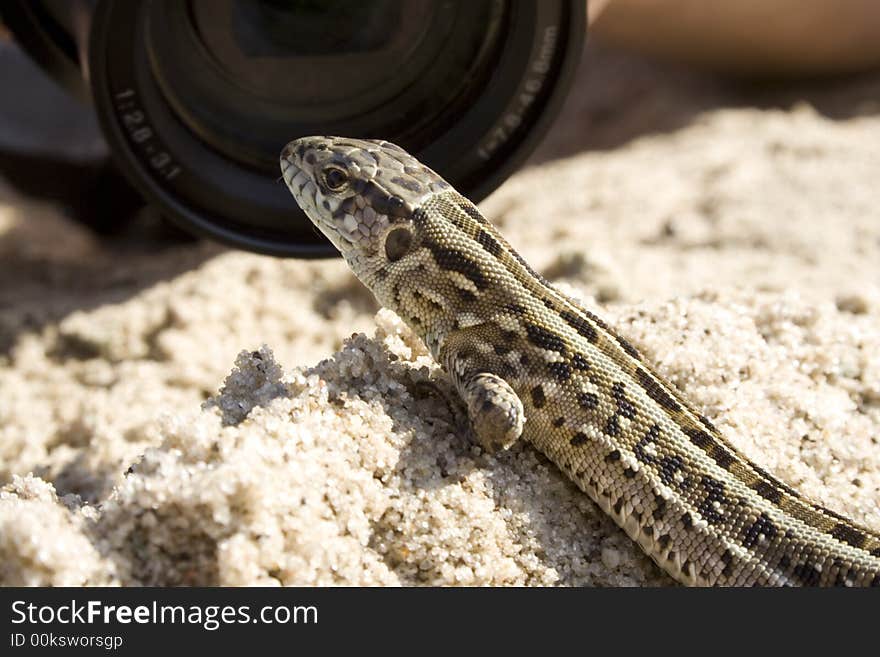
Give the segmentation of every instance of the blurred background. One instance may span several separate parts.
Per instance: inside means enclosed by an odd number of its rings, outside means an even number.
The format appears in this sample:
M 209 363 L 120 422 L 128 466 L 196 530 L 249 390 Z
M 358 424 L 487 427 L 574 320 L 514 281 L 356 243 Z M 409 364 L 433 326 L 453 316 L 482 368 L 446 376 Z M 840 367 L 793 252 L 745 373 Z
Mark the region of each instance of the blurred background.
M 287 254 L 299 252 L 279 244 L 288 236 L 260 241 L 260 233 L 274 228 L 253 217 L 281 212 L 279 221 L 299 226 L 301 217 L 290 222 L 290 199 L 266 180 L 274 173 L 277 145 L 298 131 L 380 132 L 416 152 L 433 138 L 427 128 L 415 126 L 407 132 L 374 118 L 368 124 L 337 120 L 330 90 L 311 80 L 316 44 L 303 45 L 310 35 L 328 30 L 327 17 L 350 17 L 350 7 L 324 3 L 316 10 L 309 2 L 222 2 L 206 13 L 195 2 L 190 17 L 177 16 L 161 2 L 144 5 L 143 16 L 132 18 L 109 2 L 43 0 L 32 3 L 8 2 L 5 12 L 20 41 L 8 30 L 0 34 L 0 63 L 7 92 L 0 101 L 0 174 L 23 195 L 56 201 L 69 217 L 112 239 L 182 241 L 216 221 L 208 233 L 234 246 Z M 588 149 L 612 147 L 634 137 L 679 126 L 708 106 L 747 104 L 784 106 L 801 95 L 829 116 L 843 117 L 866 111 L 878 100 L 873 73 L 880 65 L 880 5 L 870 0 L 788 0 L 702 3 L 698 0 L 595 0 L 588 5 L 590 41 L 581 58 L 579 42 L 558 57 L 580 60 L 573 83 L 563 71 L 556 95 L 565 102 L 565 118 L 555 123 L 556 108 L 542 109 L 546 125 L 526 125 L 521 152 L 503 153 L 474 172 L 459 172 L 451 163 L 467 157 L 445 141 L 422 155 L 468 194 L 480 199 L 523 163 L 522 159 L 540 142 L 532 163 Z M 95 88 L 115 73 L 102 71 L 96 51 L 111 59 L 141 40 L 150 52 L 152 71 L 184 123 L 210 146 L 187 161 L 181 153 L 170 154 L 187 169 L 215 169 L 221 184 L 204 177 L 167 191 L 152 185 L 147 174 L 127 164 L 133 158 L 119 141 L 107 145 L 110 118 L 102 130 L 90 100 L 89 71 Z M 201 55 L 220 61 L 225 76 L 256 76 L 259 68 L 279 67 L 280 73 L 268 72 L 250 100 L 265 98 L 269 86 L 311 87 L 312 98 L 325 98 L 321 120 L 310 123 L 290 104 L 303 101 L 287 90 L 252 116 L 236 104 L 242 86 L 204 88 L 191 98 L 169 88 L 197 86 L 208 64 L 197 69 L 184 61 Z M 418 2 L 412 18 L 398 13 L 394 3 L 374 2 L 371 13 L 350 18 L 362 22 L 356 38 L 339 35 L 347 28 L 337 26 L 333 48 L 346 48 L 363 58 L 370 47 L 381 53 L 375 23 L 397 21 L 399 29 L 412 31 L 412 43 L 426 38 L 409 22 L 442 23 L 443 13 L 434 2 Z M 239 167 L 237 180 L 211 159 L 216 151 L 234 149 L 246 161 L 249 149 L 264 149 L 257 178 Z M 465 33 L 464 21 L 486 21 L 472 30 L 514 29 L 494 26 L 514 23 L 513 10 L 502 16 L 466 15 L 446 17 L 450 34 Z M 180 33 L 163 41 L 149 34 L 123 39 L 124 26 L 139 20 L 149 25 L 163 22 Z M 204 218 L 194 221 L 175 202 L 199 211 L 200 195 L 222 195 L 222 186 L 252 188 L 215 205 L 201 205 Z M 210 125 L 210 120 L 189 117 L 200 112 L 214 113 L 227 125 L 251 125 L 267 145 L 248 142 L 246 129 Z M 125 182 L 119 164 L 135 173 L 128 178 L 153 189 L 154 207 L 143 212 L 144 197 Z M 462 121 L 466 105 L 451 105 L 431 119 L 437 126 Z M 334 87 L 346 87 L 343 69 L 325 56 L 321 71 Z M 441 59 L 467 55 L 465 36 L 447 38 Z M 222 36 L 230 21 L 240 26 L 241 51 Z M 264 24 L 270 17 L 297 34 L 296 44 Z M 238 198 L 250 195 L 277 195 L 269 205 L 250 205 Z M 101 20 L 114 26 L 105 43 L 87 36 L 101 30 Z M 304 243 L 314 238 L 306 225 L 289 239 Z M 161 118 L 141 101 L 155 132 Z M 278 130 L 270 123 L 275 110 L 287 117 Z M 410 55 L 427 52 L 425 43 L 409 47 Z M 159 60 L 178 57 L 169 73 Z M 346 102 L 354 108 L 361 101 L 354 90 Z M 199 48 L 173 44 L 201 38 Z M 502 115 L 503 107 L 483 107 L 480 111 Z M 192 35 L 175 26 L 192 20 Z M 212 23 L 204 14 L 229 15 Z M 558 125 L 547 139 L 542 139 L 548 125 Z M 478 79 L 476 71 L 450 71 Z M 400 56 L 394 44 L 384 44 L 389 53 Z M 212 95 L 230 98 L 226 108 Z M 174 218 L 182 231 L 158 215 Z M 168 130 L 165 140 L 185 134 Z M 107 159 L 111 149 L 117 153 L 116 164 Z M 177 173 L 170 163 L 159 173 Z M 229 212 L 227 224 L 216 216 Z M 578 130 L 569 129 L 573 116 Z

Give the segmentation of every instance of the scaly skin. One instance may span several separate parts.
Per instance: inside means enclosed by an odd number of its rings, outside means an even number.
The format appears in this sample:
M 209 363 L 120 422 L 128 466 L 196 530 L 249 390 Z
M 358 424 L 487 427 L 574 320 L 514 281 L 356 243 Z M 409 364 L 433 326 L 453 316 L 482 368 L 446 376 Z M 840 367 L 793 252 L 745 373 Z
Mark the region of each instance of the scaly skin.
M 682 583 L 694 585 L 880 585 L 880 535 L 809 501 L 744 457 L 670 384 L 657 374 L 632 345 L 533 271 L 471 203 L 434 172 L 401 149 L 387 142 L 310 136 L 290 142 L 281 153 L 283 178 L 302 209 L 341 253 L 358 278 L 421 336 L 438 362 L 445 368 L 467 407 L 476 439 L 487 450 L 505 449 L 522 437 L 540 450 L 622 527 L 660 567 Z

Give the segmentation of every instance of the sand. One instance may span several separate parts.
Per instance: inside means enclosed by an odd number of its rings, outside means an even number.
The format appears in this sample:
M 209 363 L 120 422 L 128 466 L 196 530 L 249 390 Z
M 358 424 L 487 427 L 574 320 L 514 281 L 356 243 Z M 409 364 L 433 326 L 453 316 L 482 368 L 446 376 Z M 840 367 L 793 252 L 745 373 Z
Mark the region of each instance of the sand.
M 494 457 L 470 443 L 462 409 L 420 341 L 389 311 L 380 309 L 340 261 L 286 261 L 228 250 L 209 244 L 103 243 L 50 206 L 22 197 L 4 185 L 0 200 L 0 585 L 672 585 L 671 581 L 579 491 L 527 444 Z M 770 103 L 759 89 L 744 103 L 741 93 L 671 70 L 651 82 L 652 67 L 598 51 L 561 119 L 531 162 L 481 206 L 535 267 L 621 330 L 746 454 L 807 495 L 880 531 L 880 224 L 877 183 L 880 166 L 880 112 L 869 102 L 836 114 L 827 109 L 830 96 L 797 89 Z M 846 83 L 842 89 L 865 89 L 864 79 Z

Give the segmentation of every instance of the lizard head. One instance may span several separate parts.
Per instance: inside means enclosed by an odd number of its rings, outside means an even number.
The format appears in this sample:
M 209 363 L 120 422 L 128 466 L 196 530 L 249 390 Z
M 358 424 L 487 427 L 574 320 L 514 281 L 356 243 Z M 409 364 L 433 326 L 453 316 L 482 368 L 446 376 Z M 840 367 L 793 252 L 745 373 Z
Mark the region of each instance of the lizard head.
M 362 278 L 405 256 L 415 241 L 414 211 L 431 195 L 451 187 L 441 177 L 396 145 L 380 140 L 366 140 L 335 137 L 304 137 L 290 142 L 282 150 L 280 164 L 284 180 L 299 205 L 308 217 L 337 248 L 358 276 Z

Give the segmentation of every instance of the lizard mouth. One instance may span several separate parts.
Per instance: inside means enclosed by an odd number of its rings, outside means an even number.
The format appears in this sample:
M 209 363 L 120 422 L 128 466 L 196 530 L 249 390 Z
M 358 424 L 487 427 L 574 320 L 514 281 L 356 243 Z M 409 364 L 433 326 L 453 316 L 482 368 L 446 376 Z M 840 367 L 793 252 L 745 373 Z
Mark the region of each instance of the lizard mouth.
M 301 197 L 303 189 L 308 181 L 308 177 L 302 169 L 289 157 L 282 157 L 281 164 L 282 175 L 284 180 L 294 197 L 299 201 Z
M 280 159 L 280 165 L 284 181 L 299 206 L 314 223 L 320 214 L 316 204 L 315 194 L 317 189 L 311 177 L 297 162 L 294 156 L 286 147 Z
M 332 217 L 326 217 L 317 204 L 315 194 L 317 189 L 310 175 L 297 163 L 295 153 L 288 145 L 282 152 L 280 160 L 280 166 L 285 183 L 299 206 L 316 228 L 340 250 L 351 238 L 346 239 L 344 234 L 335 223 Z

